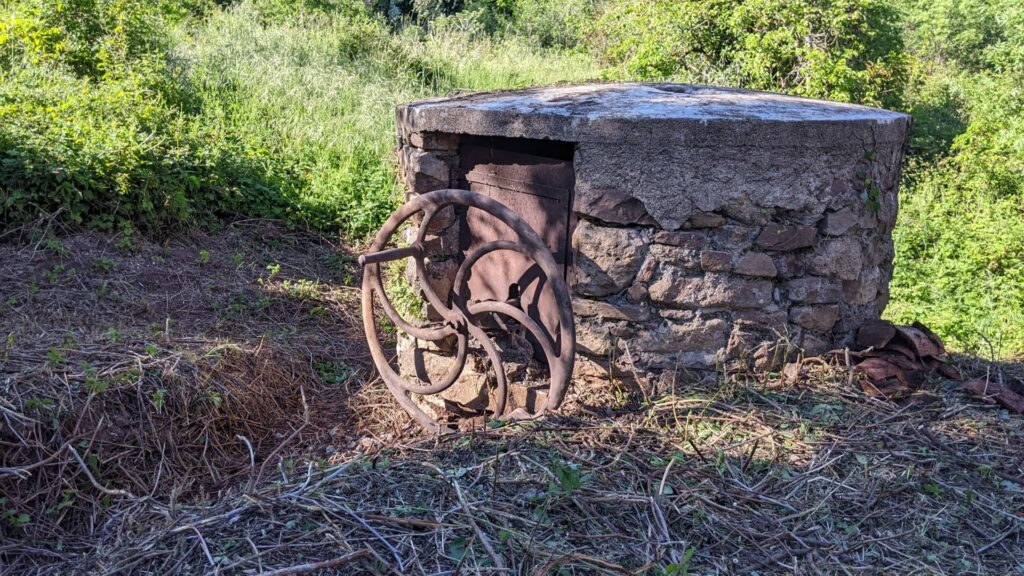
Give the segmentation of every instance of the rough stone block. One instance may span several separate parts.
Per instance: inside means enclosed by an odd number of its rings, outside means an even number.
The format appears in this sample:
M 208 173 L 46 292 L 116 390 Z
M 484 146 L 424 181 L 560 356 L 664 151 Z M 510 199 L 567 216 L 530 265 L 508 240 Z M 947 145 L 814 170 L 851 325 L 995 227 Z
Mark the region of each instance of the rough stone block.
M 699 212 L 690 216 L 684 227 L 689 229 L 716 228 L 724 225 L 726 221 L 725 217 L 719 214 L 711 212 Z
M 768 222 L 770 211 L 759 205 L 750 198 L 746 196 L 740 196 L 731 199 L 721 206 L 721 211 L 731 219 L 747 224 L 756 225 L 762 225 Z
M 794 253 L 782 253 L 775 257 L 774 261 L 778 276 L 782 278 L 792 278 L 801 277 L 806 274 L 806 265 L 802 256 Z
M 754 308 L 769 305 L 772 301 L 773 287 L 771 281 L 748 280 L 721 274 L 708 274 L 703 277 L 686 277 L 678 268 L 668 268 L 662 270 L 658 277 L 649 287 L 650 298 L 654 302 L 681 308 L 699 306 L 716 309 L 743 308 Z
M 839 316 L 839 307 L 836 305 L 821 305 L 817 306 L 802 306 L 791 308 L 789 315 L 792 322 L 805 329 L 817 332 L 827 332 L 833 328 Z
M 585 186 L 579 186 L 574 197 L 574 211 L 595 219 L 610 223 L 637 225 L 652 225 L 656 222 L 650 217 L 641 201 L 621 190 L 613 188 L 607 189 L 592 189 Z
M 409 144 L 414 147 L 426 150 L 455 151 L 458 147 L 459 137 L 454 134 L 439 132 L 424 132 L 422 133 L 409 133 L 408 138 Z
M 470 410 L 482 410 L 487 407 L 488 395 L 488 377 L 487 370 L 479 370 L 473 362 L 468 361 L 459 379 L 449 388 L 440 394 L 427 396 L 414 394 L 413 398 L 422 409 L 440 416 L 445 408 L 446 401 Z M 438 383 L 444 379 L 454 364 L 453 356 L 439 353 L 417 346 L 417 341 L 410 338 L 401 338 L 399 342 L 398 356 L 400 373 L 418 378 L 423 383 Z
M 732 313 L 733 322 L 752 324 L 774 330 L 779 331 L 783 331 L 788 320 L 788 314 L 786 310 L 777 310 L 773 311 L 759 310 L 737 310 Z
M 766 254 L 750 252 L 740 258 L 733 270 L 735 273 L 748 276 L 763 277 L 775 277 L 778 273 L 771 257 Z
M 762 249 L 774 251 L 790 251 L 814 246 L 817 235 L 815 228 L 800 226 L 786 226 L 774 223 L 769 223 L 764 228 L 755 241 L 756 245 Z
M 831 344 L 826 338 L 810 333 L 805 333 L 802 338 L 802 347 L 806 356 L 819 356 L 831 349 Z
M 691 310 L 671 309 L 664 308 L 658 310 L 658 315 L 662 318 L 674 320 L 680 322 L 692 322 L 696 317 L 697 313 Z
M 816 277 L 807 277 L 792 280 L 787 283 L 788 296 L 793 302 L 809 304 L 822 304 L 839 302 L 842 293 L 840 282 L 836 280 Z
M 610 320 L 626 320 L 635 322 L 647 320 L 651 314 L 647 307 L 634 304 L 622 303 L 615 303 L 607 301 L 593 300 L 581 298 L 573 298 L 572 303 L 574 315 L 581 317 L 597 317 Z
M 419 174 L 447 184 L 451 179 L 449 160 L 435 152 L 431 152 L 413 147 L 403 147 L 400 156 L 402 166 L 407 176 L 411 173 Z
M 706 320 L 697 320 L 683 323 L 667 321 L 655 327 L 640 331 L 637 336 L 632 346 L 637 352 L 646 353 L 694 352 L 701 353 L 714 354 L 725 346 L 729 330 L 729 325 L 725 320 L 715 318 Z
M 656 278 L 648 288 L 649 297 L 654 303 L 678 307 L 697 307 L 700 303 L 705 280 L 701 277 L 685 276 L 686 271 L 675 266 L 662 266 Z
M 424 270 L 427 276 L 424 279 L 437 296 L 443 301 L 447 301 L 451 292 L 454 282 L 456 273 L 458 269 L 458 263 L 454 260 L 449 259 L 441 261 L 424 261 Z
M 576 338 L 578 351 L 595 356 L 605 356 L 611 352 L 615 338 L 610 331 L 611 325 L 596 318 L 580 318 L 576 323 Z
M 723 251 L 704 250 L 700 252 L 700 264 L 702 269 L 706 272 L 727 272 L 731 270 L 733 257 L 732 253 Z
M 574 290 L 579 294 L 591 296 L 605 296 L 619 292 L 627 288 L 633 281 L 644 259 L 647 249 L 644 236 L 639 230 L 631 228 L 615 228 L 599 226 L 582 219 L 577 225 L 572 238 L 572 244 L 575 254 L 575 283 Z
M 635 283 L 627 290 L 626 294 L 627 300 L 632 303 L 641 303 L 646 301 L 648 297 L 648 288 L 646 284 L 640 283 Z
M 845 300 L 851 304 L 858 305 L 864 305 L 872 302 L 877 298 L 882 278 L 882 274 L 878 267 L 874 266 L 862 271 L 860 277 L 855 280 L 844 280 L 842 284 L 843 286 L 843 296 Z
M 510 382 L 508 386 L 508 397 L 506 410 L 511 411 L 522 407 L 530 413 L 537 413 L 546 403 L 548 399 L 548 387 L 540 385 L 530 386 L 515 382 Z
M 732 224 L 728 224 L 712 231 L 713 242 L 716 248 L 720 250 L 732 252 L 740 252 L 745 251 L 753 245 L 754 240 L 758 233 L 758 228 Z
M 681 232 L 659 231 L 654 236 L 654 243 L 687 248 L 693 250 L 700 250 L 707 244 L 707 237 L 705 234 L 696 232 Z
M 770 305 L 773 299 L 773 285 L 771 281 L 742 279 L 719 274 L 708 274 L 704 280 L 700 294 L 700 304 L 705 307 L 712 308 L 754 308 Z
M 423 173 L 408 171 L 405 178 L 407 190 L 407 199 L 411 199 L 415 195 L 423 194 L 437 190 L 449 188 L 449 182 L 436 179 Z
M 700 269 L 700 263 L 699 252 L 690 248 L 657 244 L 652 244 L 649 249 L 648 254 L 648 260 L 656 262 L 660 265 L 671 265 L 686 269 L 695 271 Z M 645 268 L 647 264 L 645 261 Z
M 810 259 L 809 267 L 811 272 L 822 276 L 833 275 L 837 276 L 843 280 L 856 280 L 862 271 L 864 260 L 863 251 L 858 241 L 853 238 L 837 238 L 828 240 L 816 249 Z
M 839 236 L 845 233 L 858 224 L 861 217 L 848 207 L 845 207 L 838 211 L 829 213 L 824 217 L 819 225 L 819 229 L 822 234 L 830 236 Z

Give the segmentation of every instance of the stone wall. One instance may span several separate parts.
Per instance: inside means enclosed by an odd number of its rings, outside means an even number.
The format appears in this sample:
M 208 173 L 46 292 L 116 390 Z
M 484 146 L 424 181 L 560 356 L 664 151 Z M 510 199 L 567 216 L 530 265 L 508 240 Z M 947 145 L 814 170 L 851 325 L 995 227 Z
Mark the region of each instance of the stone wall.
M 848 207 L 824 213 L 816 227 L 775 222 L 756 224 L 740 222 L 716 213 L 697 213 L 679 231 L 666 231 L 644 226 L 615 226 L 581 216 L 573 236 L 575 262 L 572 287 L 580 352 L 595 356 L 630 355 L 634 363 L 649 369 L 734 367 L 739 364 L 769 369 L 802 348 L 812 355 L 845 343 L 864 319 L 877 318 L 887 302 L 893 255 L 891 241 L 875 233 L 880 226 L 891 228 L 892 216 Z
M 654 373 L 671 368 L 706 369 L 741 367 L 772 368 L 802 350 L 812 355 L 847 344 L 863 321 L 879 317 L 887 302 L 893 255 L 891 234 L 896 218 L 900 166 L 910 124 L 906 115 L 850 105 L 723 89 L 669 85 L 597 85 L 475 95 L 410 104 L 399 108 L 400 163 L 409 196 L 457 185 L 458 149 L 459 133 L 510 138 L 552 138 L 574 144 L 574 176 L 571 284 L 580 356 L 615 360 Z M 453 268 L 446 258 L 458 258 L 458 227 L 450 213 L 434 228 L 451 250 L 427 268 L 440 285 Z
M 854 330 L 866 319 L 878 317 L 886 305 L 893 258 L 891 231 L 895 221 L 898 162 L 881 165 L 865 162 L 845 180 L 835 180 L 825 193 L 808 190 L 809 199 L 787 198 L 810 206 L 798 212 L 757 204 L 744 211 L 730 207 L 715 212 L 694 211 L 678 230 L 662 230 L 641 205 L 576 201 L 577 224 L 572 235 L 573 263 L 570 278 L 580 354 L 599 358 L 630 357 L 635 365 L 653 371 L 679 367 L 705 369 L 742 366 L 769 368 L 801 350 L 813 355 L 847 343 Z M 454 185 L 458 136 L 414 133 L 402 142 L 399 157 L 408 197 Z M 436 219 L 431 231 L 443 240 L 444 254 L 427 263 L 428 278 L 440 294 L 447 293 L 456 267 L 452 259 L 458 256 L 458 227 L 451 212 Z M 629 219 L 642 224 L 625 225 Z

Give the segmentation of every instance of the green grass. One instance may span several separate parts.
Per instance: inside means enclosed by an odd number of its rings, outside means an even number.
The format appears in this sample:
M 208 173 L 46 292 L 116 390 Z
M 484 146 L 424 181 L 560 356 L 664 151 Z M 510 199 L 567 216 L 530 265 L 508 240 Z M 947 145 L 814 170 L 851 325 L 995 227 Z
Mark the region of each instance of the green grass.
M 531 47 L 516 39 L 498 40 L 470 31 L 440 28 L 422 36 L 413 29 L 394 35 L 379 21 L 367 18 L 352 19 L 341 15 L 299 15 L 263 27 L 259 11 L 250 2 L 215 14 L 191 34 L 183 35 L 174 54 L 185 63 L 203 110 L 196 120 L 213 132 L 244 142 L 294 178 L 295 195 L 291 209 L 315 228 L 340 229 L 353 239 L 369 235 L 395 206 L 399 186 L 392 151 L 395 145 L 394 107 L 401 102 L 454 91 L 520 87 L 536 84 L 583 80 L 598 76 L 593 62 L 585 57 Z

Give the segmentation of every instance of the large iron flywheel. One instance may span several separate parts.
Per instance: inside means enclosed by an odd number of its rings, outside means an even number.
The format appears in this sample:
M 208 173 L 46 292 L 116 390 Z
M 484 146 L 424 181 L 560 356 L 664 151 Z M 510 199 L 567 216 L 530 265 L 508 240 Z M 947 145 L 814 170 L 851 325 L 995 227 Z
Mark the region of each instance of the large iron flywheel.
M 442 393 L 457 383 L 466 365 L 470 343 L 475 342 L 485 353 L 494 372 L 492 416 L 500 418 L 506 414 L 509 385 L 499 350 L 492 338 L 495 326 L 503 327 L 512 324 L 527 331 L 546 362 L 550 381 L 546 400 L 532 416 L 557 408 L 564 399 L 573 369 L 575 345 L 575 329 L 570 297 L 564 278 L 564 269 L 555 262 L 550 249 L 523 219 L 502 203 L 472 191 L 447 189 L 420 195 L 407 202 L 386 221 L 366 253 L 358 259 L 363 268 L 362 301 L 363 323 L 373 361 L 384 382 L 402 407 L 426 429 L 437 432 L 442 426 L 413 400 L 412 394 L 429 395 Z M 543 290 L 549 290 L 557 307 L 557 326 L 545 326 L 512 295 L 507 300 L 474 299 L 469 286 L 474 266 L 489 254 L 500 251 L 512 251 L 530 259 L 543 277 Z M 435 218 L 448 206 L 455 206 L 462 215 L 470 209 L 482 211 L 507 228 L 506 238 L 477 244 L 462 255 L 449 294 L 437 294 L 427 277 L 427 260 L 435 243 L 428 233 Z M 375 311 L 377 303 L 396 328 L 418 341 L 434 342 L 455 340 L 448 374 L 434 382 L 415 376 L 409 380 L 394 369 L 380 339 Z M 385 292 L 381 272 L 382 264 L 413 258 L 419 291 L 439 321 L 414 323 L 401 316 Z M 405 223 L 419 221 L 414 238 L 408 246 L 387 248 Z M 512 322 L 493 322 L 498 315 Z

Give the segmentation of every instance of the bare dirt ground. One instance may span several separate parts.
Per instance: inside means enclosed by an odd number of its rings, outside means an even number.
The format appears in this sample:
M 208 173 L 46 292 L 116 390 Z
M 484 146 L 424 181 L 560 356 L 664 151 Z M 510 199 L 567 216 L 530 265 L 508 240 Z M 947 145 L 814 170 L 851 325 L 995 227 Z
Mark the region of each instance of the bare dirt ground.
M 599 389 L 576 389 L 562 416 L 430 438 L 420 435 L 372 375 L 358 316 L 358 271 L 344 247 L 265 222 L 240 222 L 216 232 L 190 233 L 162 243 L 95 233 L 7 236 L 0 248 L 0 574 L 1024 574 L 1024 418 L 964 394 L 959 385 L 937 378 L 898 403 L 865 396 L 840 360 L 809 359 L 796 383 L 774 375 L 724 374 L 697 382 L 680 375 L 673 390 L 658 394 L 611 382 Z M 973 375 L 1017 379 L 1022 368 L 961 359 L 961 368 Z

